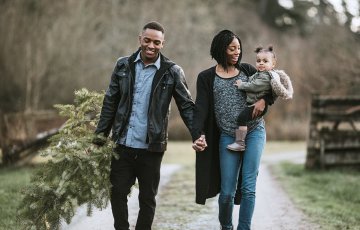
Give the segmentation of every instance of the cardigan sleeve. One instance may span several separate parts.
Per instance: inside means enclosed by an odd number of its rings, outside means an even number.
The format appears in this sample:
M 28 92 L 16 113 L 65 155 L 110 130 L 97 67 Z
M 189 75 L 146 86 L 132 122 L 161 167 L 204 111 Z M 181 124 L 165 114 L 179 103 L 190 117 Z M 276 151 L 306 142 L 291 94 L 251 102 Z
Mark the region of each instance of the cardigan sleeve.
M 192 135 L 193 141 L 199 138 L 204 132 L 204 128 L 208 113 L 211 111 L 209 111 L 210 105 L 209 106 L 212 89 L 210 87 L 209 81 L 206 81 L 206 75 L 202 73 L 201 72 L 198 76 L 196 86 L 197 93 L 195 103 L 195 107 L 194 111 Z

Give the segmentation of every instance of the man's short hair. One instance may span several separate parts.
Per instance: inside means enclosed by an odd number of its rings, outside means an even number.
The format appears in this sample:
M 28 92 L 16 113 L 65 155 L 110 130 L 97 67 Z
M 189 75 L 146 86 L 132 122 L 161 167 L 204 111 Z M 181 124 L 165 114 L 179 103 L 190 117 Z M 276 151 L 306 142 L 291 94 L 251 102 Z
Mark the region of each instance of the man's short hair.
M 164 34 L 165 32 L 164 27 L 159 23 L 155 21 L 153 21 L 148 23 L 143 27 L 143 31 L 147 29 L 153 29 L 159 31 L 160 31 Z

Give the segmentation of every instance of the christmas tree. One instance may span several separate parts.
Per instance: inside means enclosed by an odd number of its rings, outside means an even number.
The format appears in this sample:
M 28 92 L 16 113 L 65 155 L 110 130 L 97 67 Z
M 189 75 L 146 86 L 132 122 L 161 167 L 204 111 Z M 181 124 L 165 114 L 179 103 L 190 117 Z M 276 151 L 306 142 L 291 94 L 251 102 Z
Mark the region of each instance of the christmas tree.
M 87 204 L 88 210 L 88 215 L 90 215 L 94 207 L 101 209 L 105 208 L 108 203 L 110 195 L 110 183 L 109 179 L 111 158 L 113 157 L 113 143 L 109 141 L 104 145 L 100 147 L 91 143 L 94 138 L 106 140 L 104 136 L 94 136 L 94 130 L 99 119 L 101 107 L 104 93 L 90 92 L 84 88 L 75 92 L 75 101 L 74 105 L 55 105 L 61 116 L 65 116 L 68 119 L 59 132 L 51 138 L 49 147 L 42 151 L 41 155 L 49 159 L 47 162 L 39 167 L 32 177 L 30 185 L 25 188 L 23 192 L 24 196 L 19 208 L 19 219 L 24 229 L 52 229 L 59 229 L 62 219 L 69 223 L 76 212 L 76 208 L 83 204 Z

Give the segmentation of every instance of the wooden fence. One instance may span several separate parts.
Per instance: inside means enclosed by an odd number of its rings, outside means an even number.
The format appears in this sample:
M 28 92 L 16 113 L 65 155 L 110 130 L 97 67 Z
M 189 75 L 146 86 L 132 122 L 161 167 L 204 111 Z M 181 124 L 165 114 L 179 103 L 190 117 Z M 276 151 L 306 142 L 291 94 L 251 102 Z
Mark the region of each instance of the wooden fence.
M 306 168 L 327 168 L 335 166 L 353 166 L 360 167 L 360 130 L 359 126 L 360 118 L 360 95 L 354 96 L 335 97 L 331 96 L 313 95 L 311 105 L 310 128 L 307 143 L 307 147 Z
M 33 153 L 34 148 L 37 148 L 46 144 L 48 138 L 57 132 L 60 126 L 64 123 L 65 119 L 59 116 L 56 111 L 35 111 L 37 112 L 26 113 L 22 112 L 18 113 L 10 113 L 4 114 L 0 113 L 0 147 L 2 152 L 1 161 L 2 165 L 7 165 L 15 163 Z

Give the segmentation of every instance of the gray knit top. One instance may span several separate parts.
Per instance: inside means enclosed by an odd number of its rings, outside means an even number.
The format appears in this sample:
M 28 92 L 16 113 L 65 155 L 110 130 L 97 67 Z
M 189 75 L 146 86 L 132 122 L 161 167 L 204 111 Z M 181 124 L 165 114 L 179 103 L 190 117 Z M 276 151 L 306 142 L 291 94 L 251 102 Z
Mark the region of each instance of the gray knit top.
M 246 82 L 248 81 L 248 77 L 242 72 L 240 74 L 234 77 L 230 78 L 222 78 L 216 74 L 214 82 L 213 92 L 214 98 L 214 104 L 216 120 L 218 126 L 221 131 L 222 132 L 230 136 L 235 136 L 235 129 L 238 128 L 237 123 L 237 117 L 247 104 L 246 103 L 246 94 L 244 91 L 238 90 L 236 86 L 234 85 L 235 81 L 239 79 Z M 263 120 L 262 116 L 248 123 L 248 133 L 254 128 Z

